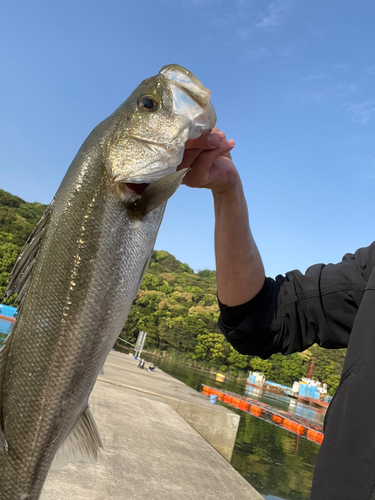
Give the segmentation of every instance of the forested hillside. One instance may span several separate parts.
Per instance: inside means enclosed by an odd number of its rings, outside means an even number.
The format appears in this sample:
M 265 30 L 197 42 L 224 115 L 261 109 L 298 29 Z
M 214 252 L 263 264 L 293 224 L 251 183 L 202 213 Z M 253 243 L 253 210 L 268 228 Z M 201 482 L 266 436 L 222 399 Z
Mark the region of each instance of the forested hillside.
M 8 276 L 19 253 L 24 243 L 46 208 L 46 206 L 39 203 L 28 203 L 17 197 L 0 189 L 0 300 L 6 288 Z M 10 304 L 15 300 L 12 298 L 6 302 Z
M 149 269 L 121 334 L 122 338 L 133 343 L 141 329 L 148 333 L 145 347 L 148 351 L 176 353 L 186 362 L 230 373 L 236 377 L 240 371 L 257 370 L 263 372 L 269 380 L 290 385 L 301 377 L 306 376 L 313 356 L 315 357 L 313 376 L 327 382 L 331 395 L 337 387 L 345 354 L 345 350 L 324 350 L 315 345 L 303 353 L 296 353 L 290 356 L 274 355 L 268 360 L 262 360 L 257 357 L 244 356 L 236 352 L 225 339 L 216 326 L 219 312 L 216 299 L 215 271 L 203 270 L 196 273 L 186 264 L 181 263 L 166 251 L 154 251 Z M 38 203 L 29 203 L 0 189 L 0 297 L 4 293 L 8 275 L 26 239 L 45 210 L 46 206 Z M 11 305 L 16 297 L 12 297 L 7 303 Z

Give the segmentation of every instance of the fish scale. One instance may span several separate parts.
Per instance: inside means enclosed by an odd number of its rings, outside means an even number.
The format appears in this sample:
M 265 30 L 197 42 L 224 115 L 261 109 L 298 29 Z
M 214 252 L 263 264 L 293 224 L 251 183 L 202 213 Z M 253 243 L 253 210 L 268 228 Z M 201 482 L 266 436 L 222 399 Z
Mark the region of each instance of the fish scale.
M 107 355 L 121 331 L 147 268 L 164 212 L 166 201 L 181 182 L 184 172 L 169 172 L 177 167 L 173 162 L 182 157 L 181 148 L 189 137 L 189 123 L 173 104 L 172 82 L 161 73 L 141 84 L 125 103 L 91 133 L 73 161 L 52 203 L 21 254 L 10 279 L 8 294 L 23 292 L 28 256 L 37 255 L 27 285 L 16 323 L 0 354 L 0 500 L 38 500 L 53 459 L 63 465 L 68 460 L 95 459 L 102 444 L 88 405 L 89 396 Z M 154 132 L 152 139 L 171 148 L 175 139 L 175 148 L 155 170 L 160 155 L 157 149 L 148 169 L 152 171 L 152 182 L 141 196 L 125 186 L 135 175 L 135 165 L 127 172 L 129 158 L 126 137 L 131 135 L 131 149 L 136 135 L 139 141 L 135 163 L 140 162 L 138 169 L 144 173 L 147 169 L 139 154 Z M 157 109 L 161 114 L 158 120 L 150 120 L 151 112 L 137 109 L 137 103 L 141 95 L 150 95 L 159 100 Z M 213 126 L 209 98 L 202 110 L 206 122 L 199 116 L 203 134 Z M 196 87 L 202 84 L 183 67 L 172 66 L 185 74 Z M 161 129 L 163 113 L 168 117 L 165 134 Z M 142 138 L 142 121 L 147 123 L 147 137 Z M 197 128 L 194 119 L 189 118 L 195 135 Z M 120 153 L 121 147 L 125 152 L 125 163 Z M 150 149 L 144 160 L 150 161 Z M 156 131 L 152 130 L 152 122 L 156 122 Z M 131 122 L 137 130 L 131 130 Z

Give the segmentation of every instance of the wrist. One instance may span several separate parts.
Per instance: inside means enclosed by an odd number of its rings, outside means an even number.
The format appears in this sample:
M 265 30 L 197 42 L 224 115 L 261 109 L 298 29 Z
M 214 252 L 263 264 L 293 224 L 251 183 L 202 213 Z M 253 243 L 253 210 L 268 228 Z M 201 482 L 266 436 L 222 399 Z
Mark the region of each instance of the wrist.
M 221 202 L 232 202 L 230 201 L 238 202 L 238 200 L 244 197 L 243 188 L 241 180 L 238 175 L 236 179 L 231 182 L 228 182 L 226 186 L 221 188 L 216 188 L 218 189 L 212 188 L 211 190 L 213 195 L 214 201 Z

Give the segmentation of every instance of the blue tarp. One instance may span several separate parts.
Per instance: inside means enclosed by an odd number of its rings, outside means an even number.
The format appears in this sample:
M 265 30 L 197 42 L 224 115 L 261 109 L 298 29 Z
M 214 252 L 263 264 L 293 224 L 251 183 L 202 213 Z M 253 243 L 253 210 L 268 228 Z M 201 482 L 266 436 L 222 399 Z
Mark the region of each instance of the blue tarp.
M 8 316 L 14 318 L 16 314 L 17 310 L 18 309 L 4 304 L 0 304 L 0 315 L 4 316 Z
M 16 308 L 2 304 L 0 304 L 0 316 L 3 316 L 0 319 L 0 348 L 6 336 L 11 332 L 14 325 L 14 320 L 17 310 Z M 9 320 L 6 319 L 9 318 Z

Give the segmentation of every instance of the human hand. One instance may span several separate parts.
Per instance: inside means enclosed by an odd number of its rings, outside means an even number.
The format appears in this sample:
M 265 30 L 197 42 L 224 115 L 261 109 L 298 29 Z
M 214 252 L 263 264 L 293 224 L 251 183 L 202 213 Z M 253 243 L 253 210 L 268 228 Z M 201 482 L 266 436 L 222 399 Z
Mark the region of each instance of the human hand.
M 191 187 L 211 189 L 213 192 L 218 194 L 229 190 L 240 183 L 239 175 L 230 157 L 229 153 L 234 147 L 234 140 L 227 140 L 224 133 L 215 127 L 210 134 L 206 134 L 196 139 L 187 141 L 184 156 L 178 170 L 184 168 L 191 167 L 191 170 L 184 177 L 183 184 Z

